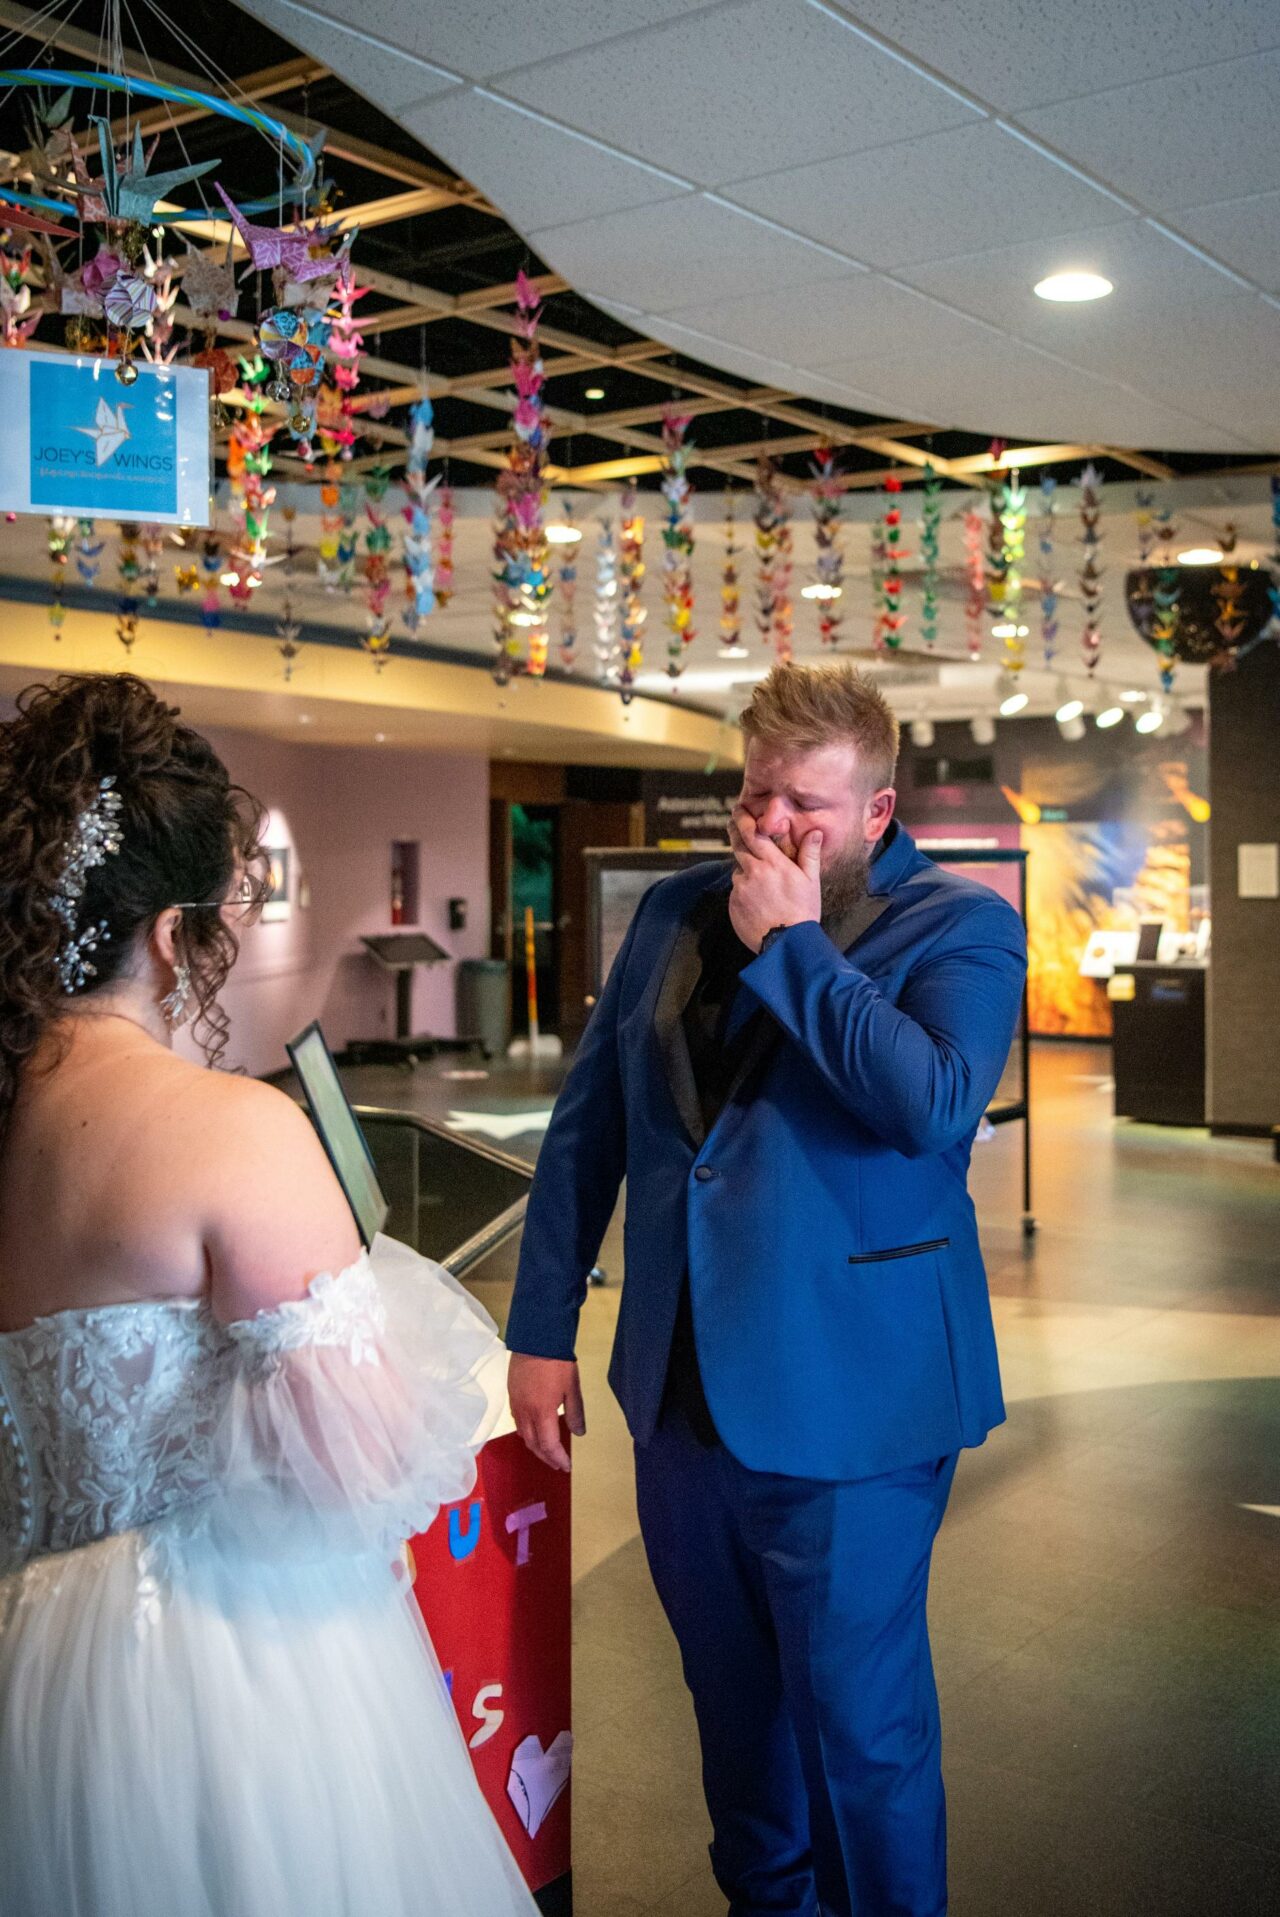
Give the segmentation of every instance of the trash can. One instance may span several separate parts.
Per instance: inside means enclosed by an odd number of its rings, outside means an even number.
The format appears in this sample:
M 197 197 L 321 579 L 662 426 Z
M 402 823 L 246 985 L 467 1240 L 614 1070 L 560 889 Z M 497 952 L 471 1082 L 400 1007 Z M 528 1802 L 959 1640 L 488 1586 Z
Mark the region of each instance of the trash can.
M 504 960 L 471 958 L 460 962 L 457 969 L 457 1026 L 459 1038 L 478 1041 L 487 1058 L 504 1056 L 511 1036 L 510 979 L 508 965 Z

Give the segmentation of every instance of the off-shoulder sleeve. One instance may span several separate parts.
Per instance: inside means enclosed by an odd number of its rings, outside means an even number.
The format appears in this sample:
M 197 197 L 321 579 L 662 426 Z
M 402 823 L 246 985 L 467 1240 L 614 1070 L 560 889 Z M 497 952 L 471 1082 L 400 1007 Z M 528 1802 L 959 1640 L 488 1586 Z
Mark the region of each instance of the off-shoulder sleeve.
M 213 1521 L 223 1540 L 266 1556 L 386 1549 L 427 1529 L 441 1505 L 465 1496 L 475 1480 L 475 1456 L 502 1417 L 506 1401 L 506 1353 L 489 1316 L 442 1267 L 381 1236 L 369 1253 L 343 1272 L 314 1279 L 306 1296 L 226 1327 L 226 1366 L 212 1447 Z

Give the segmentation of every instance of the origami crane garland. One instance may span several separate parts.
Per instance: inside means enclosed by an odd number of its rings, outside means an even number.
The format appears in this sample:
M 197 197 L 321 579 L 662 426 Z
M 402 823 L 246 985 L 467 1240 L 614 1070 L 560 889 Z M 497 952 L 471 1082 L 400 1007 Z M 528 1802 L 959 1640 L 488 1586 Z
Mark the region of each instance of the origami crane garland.
M 1101 655 L 1102 638 L 1100 624 L 1102 593 L 1102 568 L 1100 562 L 1101 533 L 1100 528 L 1102 475 L 1090 461 L 1085 467 L 1080 477 L 1080 542 L 1084 555 L 1078 578 L 1083 611 L 1082 649 L 1086 666 L 1091 675 L 1096 669 Z
M 969 508 L 962 517 L 967 587 L 965 606 L 966 637 L 970 660 L 976 661 L 982 656 L 986 607 L 986 583 L 985 560 L 986 522 L 982 513 L 976 508 Z
M 618 585 L 618 554 L 612 521 L 606 516 L 600 521 L 597 540 L 594 605 L 594 635 L 593 646 L 598 676 L 603 682 L 616 673 L 619 618 Z
M 754 524 L 757 559 L 757 628 L 764 643 L 773 643 L 778 661 L 785 664 L 792 656 L 793 607 L 790 596 L 792 572 L 790 510 L 773 461 L 763 456 L 757 466 Z
M 891 471 L 884 480 L 885 506 L 880 519 L 881 541 L 879 583 L 879 607 L 875 630 L 876 648 L 900 649 L 907 616 L 902 610 L 902 580 L 900 568 L 902 560 L 909 556 L 902 546 L 901 480 Z
M 740 590 L 737 563 L 742 548 L 738 545 L 733 492 L 726 488 L 724 503 L 724 559 L 721 583 L 721 609 L 719 625 L 721 645 L 724 650 L 739 648 L 741 640 Z
M 938 589 L 941 515 L 941 483 L 931 463 L 925 463 L 922 495 L 921 522 L 921 554 L 923 565 L 921 609 L 921 638 L 927 650 L 932 650 L 936 644 L 938 633 Z
M 564 544 L 559 567 L 556 594 L 556 600 L 559 616 L 559 657 L 562 668 L 567 671 L 575 670 L 577 662 L 576 603 L 578 542 Z M 571 503 L 566 503 L 564 510 L 564 524 L 573 529 L 573 515 Z
M 823 594 L 819 601 L 818 619 L 820 640 L 823 645 L 832 646 L 839 642 L 842 618 L 843 570 L 844 564 L 841 513 L 843 490 L 835 452 L 830 446 L 818 448 L 811 463 L 813 476 L 811 487 L 816 548 L 816 582 Z
M 694 601 L 692 569 L 695 536 L 691 507 L 692 488 L 686 472 L 693 447 L 688 439 L 689 418 L 670 407 L 663 414 L 662 434 L 666 463 L 660 485 L 668 506 L 663 533 L 662 587 L 666 622 L 669 630 L 667 674 L 672 680 L 680 677 L 687 652 L 696 635 L 693 623 Z
M 453 595 L 454 587 L 453 555 L 454 547 L 455 505 L 454 492 L 446 477 L 438 495 L 436 558 L 434 582 L 436 603 L 441 608 L 447 606 Z
M 520 629 L 529 631 L 528 655 L 523 669 L 533 678 L 545 675 L 548 644 L 546 620 L 551 587 L 549 553 L 543 517 L 546 434 L 543 389 L 546 376 L 536 338 L 542 296 L 522 270 L 516 277 L 517 330 L 511 341 L 511 368 L 516 397 L 507 469 L 500 475 L 494 542 L 494 677 L 503 686 L 519 667 L 522 651 Z
M 998 503 L 1003 546 L 1003 608 L 1005 660 L 1006 669 L 1016 675 L 1024 668 L 1026 660 L 1022 621 L 1023 569 L 1025 562 L 1025 540 L 1027 513 L 1026 490 L 1021 484 L 1018 471 L 1013 469 L 999 490 Z
M 47 524 L 47 549 L 50 566 L 50 593 L 49 622 L 59 640 L 66 617 L 66 608 L 63 597 L 68 561 L 68 549 L 76 524 L 73 518 L 63 515 L 49 517 Z
M 1052 668 L 1055 660 L 1059 630 L 1058 611 L 1060 584 L 1055 575 L 1055 529 L 1057 480 L 1045 471 L 1040 480 L 1040 516 L 1038 534 L 1038 547 L 1040 558 L 1039 589 L 1043 659 L 1046 667 Z
M 437 604 L 432 547 L 431 496 L 440 483 L 439 475 L 428 481 L 427 470 L 434 441 L 434 417 L 431 399 L 426 394 L 411 408 L 408 452 L 404 481 L 407 502 L 402 513 L 408 529 L 404 537 L 402 553 L 405 576 L 404 624 L 410 633 L 417 633 L 420 622 L 434 612 Z
M 633 698 L 636 677 L 643 665 L 644 633 L 647 613 L 641 602 L 641 591 L 646 569 L 643 557 L 645 522 L 638 510 L 638 496 L 633 485 L 628 485 L 620 501 L 619 578 L 619 611 L 618 684 L 623 704 L 629 704 Z

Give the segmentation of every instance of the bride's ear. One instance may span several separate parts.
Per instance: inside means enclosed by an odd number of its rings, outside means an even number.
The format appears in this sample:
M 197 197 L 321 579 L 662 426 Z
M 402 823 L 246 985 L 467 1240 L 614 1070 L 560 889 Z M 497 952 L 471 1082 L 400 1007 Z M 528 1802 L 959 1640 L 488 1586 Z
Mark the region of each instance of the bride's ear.
M 175 968 L 179 958 L 177 943 L 182 922 L 182 911 L 175 907 L 166 909 L 158 915 L 152 926 L 148 941 L 149 950 L 153 958 L 170 971 Z

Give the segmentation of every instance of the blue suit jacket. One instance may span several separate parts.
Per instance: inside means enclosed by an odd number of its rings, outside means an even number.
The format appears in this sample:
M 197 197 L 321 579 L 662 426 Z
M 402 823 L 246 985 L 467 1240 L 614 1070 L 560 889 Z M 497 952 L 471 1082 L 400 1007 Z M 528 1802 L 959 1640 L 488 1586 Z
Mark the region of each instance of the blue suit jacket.
M 883 1474 L 978 1443 L 1004 1415 L 986 1280 L 966 1177 L 973 1136 L 1006 1062 L 1025 978 L 1025 937 L 1020 917 L 990 890 L 934 865 L 896 823 L 871 869 L 868 894 L 833 938 L 815 923 L 791 927 L 743 969 L 734 1018 L 761 1010 L 732 1093 L 705 1137 L 681 1018 L 699 976 L 698 935 L 706 913 L 722 909 L 733 871 L 723 863 L 703 864 L 655 885 L 638 908 L 556 1105 L 531 1191 L 507 1339 L 513 1351 L 570 1359 L 587 1281 L 626 1175 L 625 1274 L 611 1378 L 636 1441 L 647 1442 L 659 1418 L 681 1285 L 687 1269 L 704 1390 L 721 1437 L 734 1455 L 753 1469 L 829 1481 Z

